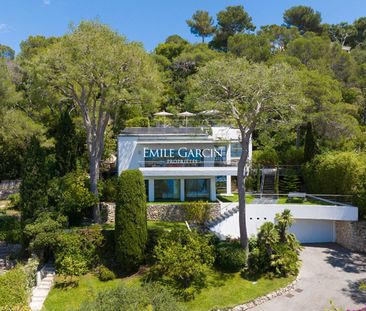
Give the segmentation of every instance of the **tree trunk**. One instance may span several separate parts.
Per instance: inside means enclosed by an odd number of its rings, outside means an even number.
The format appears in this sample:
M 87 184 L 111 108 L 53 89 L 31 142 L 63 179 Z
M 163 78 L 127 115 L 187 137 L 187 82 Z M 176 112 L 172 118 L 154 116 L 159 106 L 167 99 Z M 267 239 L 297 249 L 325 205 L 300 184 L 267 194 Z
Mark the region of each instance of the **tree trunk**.
M 297 126 L 296 129 L 296 149 L 299 149 L 300 147 L 301 135 L 300 130 L 300 126 Z
M 242 150 L 238 165 L 238 172 L 237 170 L 238 181 L 239 209 L 239 217 L 240 239 L 240 243 L 242 248 L 248 251 L 248 238 L 246 222 L 246 205 L 245 198 L 246 200 L 245 180 L 246 176 L 245 175 L 245 167 L 247 163 L 248 155 L 249 149 L 248 151 L 249 146 L 250 134 L 249 136 L 244 132 L 241 133 L 242 137 Z
M 90 157 L 90 190 L 94 195 L 97 199 L 98 197 L 98 186 L 99 174 L 100 162 L 95 155 L 91 154 Z M 96 203 L 93 207 L 93 219 L 95 223 L 99 223 L 101 222 L 100 213 L 99 203 Z

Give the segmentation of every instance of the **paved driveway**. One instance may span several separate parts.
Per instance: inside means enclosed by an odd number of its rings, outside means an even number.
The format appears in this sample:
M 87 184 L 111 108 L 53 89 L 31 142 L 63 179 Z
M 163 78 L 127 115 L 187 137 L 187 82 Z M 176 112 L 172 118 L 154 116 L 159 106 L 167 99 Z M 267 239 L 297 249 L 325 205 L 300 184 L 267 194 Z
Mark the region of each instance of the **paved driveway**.
M 362 280 L 366 280 L 366 255 L 353 253 L 335 244 L 306 245 L 301 256 L 303 263 L 300 273 L 300 277 L 296 290 L 289 295 L 280 296 L 268 302 L 251 309 L 254 311 L 309 311 L 323 311 L 330 308 L 329 300 L 332 300 L 337 307 L 341 307 L 345 310 L 358 310 L 366 306 L 366 292 L 359 291 L 359 285 Z

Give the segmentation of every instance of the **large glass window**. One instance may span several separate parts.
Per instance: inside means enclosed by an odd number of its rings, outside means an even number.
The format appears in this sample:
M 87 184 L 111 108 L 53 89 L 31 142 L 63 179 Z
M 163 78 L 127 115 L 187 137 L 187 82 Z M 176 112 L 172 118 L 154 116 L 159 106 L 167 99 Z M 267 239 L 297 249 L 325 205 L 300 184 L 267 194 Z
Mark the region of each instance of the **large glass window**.
M 210 198 L 210 179 L 185 179 L 185 199 L 188 200 L 209 200 Z
M 154 187 L 155 201 L 179 201 L 180 199 L 180 180 L 178 179 L 155 179 L 154 182 Z
M 218 152 L 215 152 L 215 159 L 214 157 L 215 166 L 225 166 L 226 164 L 226 157 L 227 147 L 225 146 L 215 146 L 215 150 Z
M 240 158 L 241 154 L 242 148 L 240 143 L 231 143 L 231 157 L 234 158 Z

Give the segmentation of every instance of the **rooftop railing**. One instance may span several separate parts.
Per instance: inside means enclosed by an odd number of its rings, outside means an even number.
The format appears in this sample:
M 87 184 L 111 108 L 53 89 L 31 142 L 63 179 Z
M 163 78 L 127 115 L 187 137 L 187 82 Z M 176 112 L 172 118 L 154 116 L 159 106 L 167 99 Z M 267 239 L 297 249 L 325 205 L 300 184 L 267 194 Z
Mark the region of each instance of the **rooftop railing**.
M 139 167 L 143 167 L 147 168 L 150 167 L 236 167 L 237 163 L 236 162 L 232 162 L 228 163 L 225 161 L 209 161 L 187 160 L 163 160 L 161 161 L 140 161 L 139 163 Z

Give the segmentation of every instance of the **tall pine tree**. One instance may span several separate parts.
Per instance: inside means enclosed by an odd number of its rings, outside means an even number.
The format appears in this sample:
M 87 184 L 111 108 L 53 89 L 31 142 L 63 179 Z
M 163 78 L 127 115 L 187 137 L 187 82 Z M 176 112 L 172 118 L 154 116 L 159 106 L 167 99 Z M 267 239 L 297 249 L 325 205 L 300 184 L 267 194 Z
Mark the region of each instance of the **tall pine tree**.
M 308 122 L 307 125 L 305 138 L 304 155 L 304 161 L 307 162 L 311 161 L 314 157 L 317 154 L 318 150 L 315 137 L 314 134 L 311 122 Z
M 27 147 L 24 159 L 24 166 L 20 191 L 20 199 L 21 217 L 23 226 L 32 221 L 42 212 L 46 211 L 48 203 L 47 192 L 47 176 L 45 158 L 45 153 L 40 144 L 39 140 L 33 135 Z
M 56 168 L 56 172 L 58 176 L 63 176 L 69 172 L 76 169 L 77 153 L 77 142 L 76 135 L 75 126 L 70 116 L 68 111 L 64 111 L 61 115 L 58 123 L 56 127 L 55 137 L 56 141 L 55 148 Z

